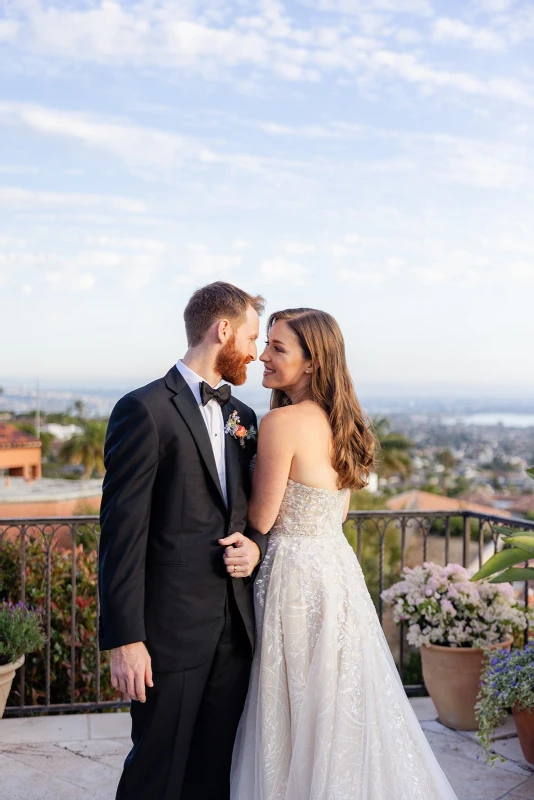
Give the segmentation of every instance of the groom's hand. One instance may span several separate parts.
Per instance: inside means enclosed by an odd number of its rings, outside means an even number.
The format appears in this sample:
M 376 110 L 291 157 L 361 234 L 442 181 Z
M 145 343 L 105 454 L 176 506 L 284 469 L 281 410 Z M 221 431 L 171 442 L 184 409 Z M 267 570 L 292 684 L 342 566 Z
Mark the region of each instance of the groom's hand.
M 111 649 L 111 675 L 112 685 L 133 700 L 137 700 L 143 703 L 146 701 L 145 685 L 152 687 L 153 683 L 152 678 L 151 659 L 144 642 L 138 642 Z
M 259 562 L 261 557 L 260 549 L 256 543 L 241 533 L 237 532 L 225 538 L 218 540 L 221 545 L 225 547 L 225 551 L 223 559 L 227 570 L 231 577 L 238 578 L 242 578 L 250 576 Z

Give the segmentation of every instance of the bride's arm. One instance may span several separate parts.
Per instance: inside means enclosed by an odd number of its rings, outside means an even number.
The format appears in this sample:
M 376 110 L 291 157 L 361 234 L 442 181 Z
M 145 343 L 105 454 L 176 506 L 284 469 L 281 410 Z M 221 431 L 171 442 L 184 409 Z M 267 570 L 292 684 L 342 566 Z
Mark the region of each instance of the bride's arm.
M 257 455 L 253 476 L 253 484 L 248 517 L 249 525 L 265 535 L 271 529 L 277 517 L 287 484 L 294 452 L 294 432 L 289 408 L 279 408 L 270 412 L 263 418 L 259 429 Z

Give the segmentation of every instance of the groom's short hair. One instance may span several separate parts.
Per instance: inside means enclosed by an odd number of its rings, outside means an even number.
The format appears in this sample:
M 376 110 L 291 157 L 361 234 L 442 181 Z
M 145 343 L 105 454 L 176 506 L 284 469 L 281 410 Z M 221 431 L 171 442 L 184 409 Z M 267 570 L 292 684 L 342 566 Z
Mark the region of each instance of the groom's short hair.
M 196 290 L 190 299 L 184 311 L 184 317 L 188 346 L 193 347 L 201 343 L 213 323 L 220 319 L 228 319 L 232 324 L 234 330 L 244 323 L 248 306 L 252 306 L 260 316 L 265 309 L 265 299 L 259 295 L 253 296 L 231 284 L 219 281 Z

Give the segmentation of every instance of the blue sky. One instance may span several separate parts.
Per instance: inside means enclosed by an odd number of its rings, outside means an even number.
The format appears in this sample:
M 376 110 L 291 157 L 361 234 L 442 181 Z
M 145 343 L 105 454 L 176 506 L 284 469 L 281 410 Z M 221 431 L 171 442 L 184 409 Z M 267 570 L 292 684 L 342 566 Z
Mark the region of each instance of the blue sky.
M 184 351 L 181 310 L 194 288 L 212 280 L 227 279 L 268 298 L 268 311 L 302 304 L 331 311 L 342 324 L 355 385 L 469 386 L 527 391 L 533 389 L 534 203 L 534 4 L 510 0 L 375 0 L 240 1 L 52 2 L 45 0 L 0 0 L 0 287 L 3 339 L 0 379 L 101 383 L 157 377 Z

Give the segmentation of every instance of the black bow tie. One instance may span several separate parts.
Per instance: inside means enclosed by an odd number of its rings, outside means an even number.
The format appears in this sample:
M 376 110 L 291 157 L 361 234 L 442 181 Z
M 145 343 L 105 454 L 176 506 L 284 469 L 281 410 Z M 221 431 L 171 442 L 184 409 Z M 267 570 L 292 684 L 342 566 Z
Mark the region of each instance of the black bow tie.
M 220 387 L 216 389 L 212 388 L 209 384 L 204 381 L 200 383 L 201 402 L 204 407 L 210 400 L 214 399 L 219 403 L 221 407 L 229 401 L 231 397 L 231 388 L 229 384 L 224 384 Z

